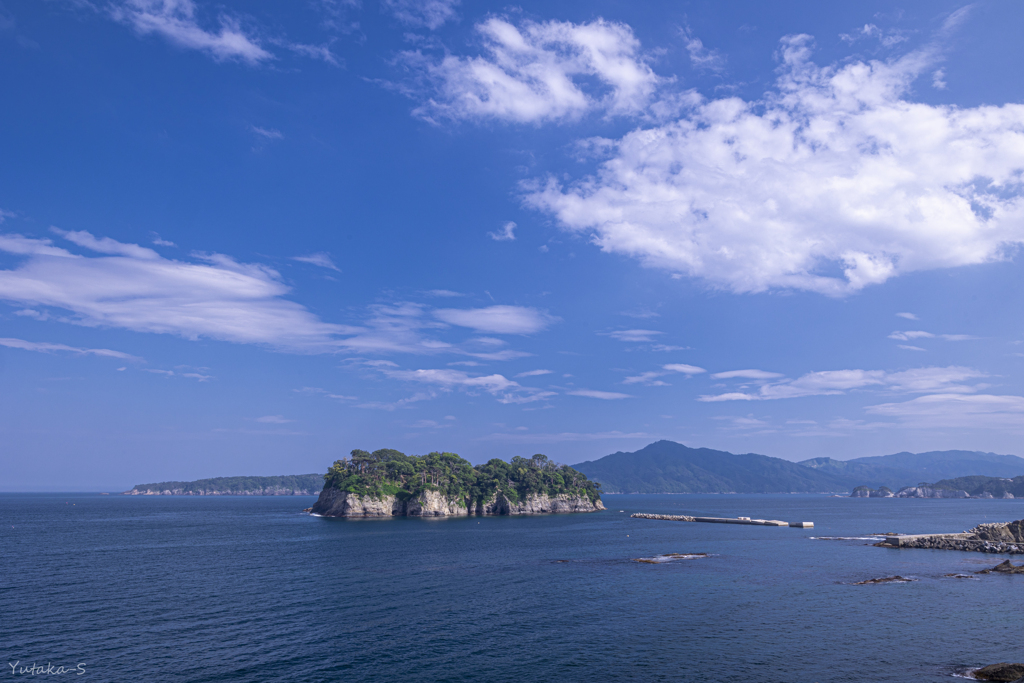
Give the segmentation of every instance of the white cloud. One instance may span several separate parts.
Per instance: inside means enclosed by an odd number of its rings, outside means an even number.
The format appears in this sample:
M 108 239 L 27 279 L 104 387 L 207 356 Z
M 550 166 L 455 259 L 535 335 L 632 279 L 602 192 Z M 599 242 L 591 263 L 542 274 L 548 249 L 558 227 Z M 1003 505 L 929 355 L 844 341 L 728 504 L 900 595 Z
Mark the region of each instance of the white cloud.
M 539 376 L 550 374 L 553 372 L 545 369 L 538 369 L 536 370 L 528 371 L 516 374 L 516 378 Z
M 395 368 L 393 364 L 383 365 L 378 362 L 369 362 L 377 370 L 390 379 L 434 385 L 446 391 L 457 389 L 471 391 L 484 391 L 496 397 L 500 403 L 519 404 L 535 402 L 556 395 L 556 393 L 528 387 L 524 387 L 500 374 L 481 376 L 475 376 L 461 371 L 449 369 L 428 369 L 404 370 Z
M 901 344 L 897 347 L 906 350 L 914 351 L 918 351 L 922 352 L 927 350 L 917 346 Z
M 733 292 L 758 292 L 775 288 L 809 290 L 839 297 L 906 272 L 989 262 L 1006 258 L 1024 239 L 1024 105 L 957 107 L 917 103 L 908 99 L 912 84 L 934 59 L 934 45 L 892 61 L 857 61 L 823 67 L 810 63 L 811 39 L 803 34 L 782 39 L 782 65 L 774 90 L 758 102 L 732 98 L 699 101 L 684 118 L 661 126 L 635 130 L 614 143 L 612 154 L 595 175 L 564 187 L 559 179 L 524 185 L 526 204 L 554 215 L 565 230 L 589 235 L 602 250 L 636 257 L 646 265 L 688 275 Z
M 704 46 L 702 41 L 693 34 L 692 30 L 688 26 L 679 30 L 693 66 L 699 70 L 721 71 L 724 67 L 725 63 L 725 59 L 718 50 L 709 49 Z
M 788 379 L 762 385 L 757 393 L 730 392 L 725 394 L 700 396 L 698 400 L 705 402 L 715 402 L 739 400 L 768 400 L 842 394 L 854 389 L 880 388 L 898 392 L 915 393 L 943 392 L 948 393 L 974 393 L 978 388 L 964 383 L 987 375 L 971 368 L 952 366 L 947 367 L 929 367 L 891 373 L 879 370 L 847 370 L 812 372 L 793 380 Z
M 244 31 L 236 19 L 223 15 L 219 18 L 219 31 L 209 31 L 201 28 L 196 17 L 196 4 L 190 0 L 125 0 L 112 8 L 111 13 L 116 20 L 129 25 L 140 35 L 157 34 L 182 47 L 206 52 L 218 61 L 235 59 L 254 65 L 274 58 L 272 54 L 261 47 L 258 40 Z
M 400 21 L 411 26 L 427 28 L 434 31 L 439 28 L 445 23 L 459 18 L 455 9 L 460 4 L 460 0 L 382 0 L 382 9 L 389 12 Z
M 691 375 L 704 373 L 707 371 L 702 368 L 690 365 L 676 363 L 678 364 L 667 364 L 662 366 L 664 370 Z
M 240 263 L 222 254 L 197 255 L 197 263 L 166 259 L 150 249 L 105 238 L 98 239 L 85 232 L 63 232 L 64 237 L 82 247 L 105 255 L 97 257 L 76 255 L 47 241 L 12 235 L 0 235 L 0 250 L 28 256 L 16 269 L 0 270 L 0 299 L 22 305 L 52 307 L 72 312 L 72 317 L 65 321 L 90 326 L 116 327 L 142 332 L 175 334 L 190 339 L 207 338 L 239 343 L 258 343 L 299 352 L 326 352 L 343 347 L 339 335 L 357 333 L 359 329 L 325 323 L 300 305 L 283 298 L 289 291 L 276 272 L 266 266 Z
M 512 241 L 516 239 L 514 233 L 514 231 L 517 226 L 516 222 L 508 221 L 503 226 L 501 232 L 489 232 L 488 234 L 494 241 Z
M 8 218 L 12 218 L 16 217 L 16 213 L 0 209 L 0 225 Z
M 79 355 L 90 355 L 115 358 L 126 360 L 142 360 L 127 353 L 106 349 L 99 349 L 79 348 L 57 343 L 41 342 L 33 342 L 12 338 L 0 338 L 0 346 L 44 353 L 66 352 Z
M 623 330 L 604 333 L 597 333 L 604 336 L 608 336 L 619 341 L 630 342 L 649 342 L 654 341 L 653 337 L 664 333 L 658 331 L 639 329 L 633 329 L 631 330 Z
M 652 371 L 648 371 L 636 376 L 627 377 L 623 380 L 622 384 L 643 384 L 649 386 L 669 386 L 669 384 L 663 381 L 656 379 L 663 376 L 667 373 Z
M 320 252 L 302 256 L 292 257 L 292 260 L 309 264 L 333 270 L 340 272 L 340 270 L 333 261 L 329 254 L 325 252 Z
M 615 400 L 633 397 L 630 395 L 622 393 L 583 389 L 576 390 L 564 392 L 568 395 L 593 398 L 605 400 Z
M 907 341 L 915 339 L 928 338 L 940 338 L 949 341 L 957 341 L 978 340 L 977 336 L 962 334 L 935 334 L 924 331 L 894 331 L 887 338 L 902 341 Z
M 978 429 L 1005 428 L 1009 427 L 1024 428 L 1024 397 L 983 394 L 941 393 L 919 397 L 902 403 L 889 403 L 866 407 L 868 414 L 897 418 L 907 426 L 936 430 L 957 428 Z
M 493 17 L 477 25 L 476 29 L 483 41 L 484 55 L 464 57 L 448 54 L 437 63 L 417 52 L 404 54 L 406 61 L 422 71 L 435 92 L 415 113 L 429 120 L 472 120 L 493 119 L 521 123 L 574 120 L 591 111 L 601 110 L 610 115 L 637 114 L 647 105 L 660 81 L 640 55 L 640 44 L 628 25 L 602 20 L 582 24 L 554 21 L 539 23 L 524 21 L 518 27 L 501 18 Z
M 439 309 L 433 312 L 436 318 L 450 324 L 473 329 L 481 332 L 503 334 L 531 334 L 543 330 L 558 319 L 532 308 L 506 305 L 496 305 L 477 309 Z
M 919 320 L 918 316 L 912 313 L 906 312 L 900 312 L 895 314 L 898 317 L 916 321 Z
M 945 70 L 941 68 L 932 73 L 932 84 L 935 89 L 942 90 L 947 89 L 947 84 L 945 80 Z
M 783 377 L 783 374 L 754 369 L 739 370 L 722 372 L 712 374 L 711 377 L 715 379 L 733 379 L 737 378 L 757 380 L 768 380 Z
M 867 24 L 850 34 L 839 34 L 842 41 L 852 44 L 863 38 L 876 38 L 884 47 L 891 47 L 908 40 L 908 36 L 902 31 L 894 29 L 884 30 L 873 24 Z
M 274 129 L 270 129 L 254 126 L 249 126 L 252 132 L 268 140 L 279 140 L 284 138 L 283 134 L 279 131 Z
M 459 297 L 465 296 L 465 294 L 449 290 L 439 289 L 435 289 L 433 290 L 429 290 L 423 293 L 429 296 L 440 297 L 444 298 Z
M 281 415 L 267 415 L 256 419 L 257 422 L 269 424 L 285 424 L 289 423 L 294 422 L 294 420 L 285 418 Z

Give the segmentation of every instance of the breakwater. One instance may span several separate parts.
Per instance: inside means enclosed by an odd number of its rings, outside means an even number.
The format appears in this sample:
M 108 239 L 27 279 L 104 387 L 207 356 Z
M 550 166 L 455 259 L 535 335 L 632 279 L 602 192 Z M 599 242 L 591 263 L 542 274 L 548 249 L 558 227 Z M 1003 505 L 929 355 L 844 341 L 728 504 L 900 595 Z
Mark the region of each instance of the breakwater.
M 814 522 L 789 522 L 777 520 L 754 519 L 747 517 L 728 518 L 708 517 L 701 517 L 682 515 L 672 515 L 641 513 L 635 513 L 630 516 L 634 518 L 689 522 L 752 525 L 803 528 L 814 528 Z
M 938 549 L 1001 554 L 1024 554 L 1024 519 L 1013 522 L 1003 523 L 983 523 L 968 532 L 940 534 L 906 535 L 886 534 L 885 540 L 875 545 L 882 547 Z

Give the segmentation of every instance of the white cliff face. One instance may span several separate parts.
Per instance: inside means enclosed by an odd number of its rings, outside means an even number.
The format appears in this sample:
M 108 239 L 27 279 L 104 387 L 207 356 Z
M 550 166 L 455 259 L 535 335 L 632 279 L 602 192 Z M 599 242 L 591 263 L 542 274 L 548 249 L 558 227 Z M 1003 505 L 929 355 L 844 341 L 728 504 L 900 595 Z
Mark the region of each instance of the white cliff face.
M 970 495 L 965 491 L 961 490 L 935 489 L 927 487 L 907 487 L 896 494 L 896 497 L 905 498 L 970 498 Z
M 546 495 L 533 495 L 523 500 L 513 503 L 503 496 L 495 494 L 489 502 L 479 502 L 471 508 L 469 500 L 449 499 L 438 491 L 427 490 L 407 501 L 397 500 L 395 496 L 384 496 L 381 500 L 359 496 L 332 488 L 325 488 L 312 508 L 312 514 L 331 517 L 434 516 L 440 517 L 476 515 L 515 515 L 561 513 L 592 512 L 606 509 L 600 500 L 593 503 L 585 497 L 563 494 L 553 497 Z

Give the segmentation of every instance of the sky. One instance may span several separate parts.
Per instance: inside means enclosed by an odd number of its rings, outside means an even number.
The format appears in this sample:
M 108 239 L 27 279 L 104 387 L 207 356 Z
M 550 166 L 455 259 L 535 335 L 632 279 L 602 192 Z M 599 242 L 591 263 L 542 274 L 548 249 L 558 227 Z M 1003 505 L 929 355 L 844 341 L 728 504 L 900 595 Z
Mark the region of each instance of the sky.
M 540 452 L 569 465 L 660 440 L 795 460 L 960 449 L 1019 454 L 1024 425 L 1024 198 L 1024 48 L 1020 2 L 528 2 L 516 5 L 450 0 L 304 0 L 288 3 L 188 0 L 1 0 L 0 31 L 0 491 L 123 490 L 139 483 L 220 476 L 319 473 L 354 448 L 457 452 L 474 463 Z

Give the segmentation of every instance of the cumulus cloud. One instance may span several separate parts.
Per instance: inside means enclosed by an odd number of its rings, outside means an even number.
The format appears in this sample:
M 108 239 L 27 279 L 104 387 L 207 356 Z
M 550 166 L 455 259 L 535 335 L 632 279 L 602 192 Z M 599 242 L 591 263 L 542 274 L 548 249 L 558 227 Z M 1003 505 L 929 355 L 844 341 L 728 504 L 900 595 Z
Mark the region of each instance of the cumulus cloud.
M 879 370 L 863 370 L 859 369 L 813 372 L 792 380 L 787 379 L 762 385 L 757 393 L 732 392 L 716 395 L 701 396 L 698 400 L 705 402 L 768 400 L 842 394 L 854 389 L 878 388 L 907 393 L 975 393 L 979 387 L 964 384 L 971 380 L 986 377 L 985 373 L 970 368 L 951 366 L 922 368 L 890 373 Z
M 328 351 L 339 347 L 338 336 L 359 330 L 325 323 L 300 305 L 283 298 L 289 291 L 275 271 L 262 265 L 240 263 L 223 254 L 198 255 L 193 262 L 166 259 L 150 249 L 105 238 L 97 238 L 86 232 L 59 232 L 68 240 L 101 256 L 80 256 L 44 240 L 14 235 L 0 235 L 0 251 L 28 256 L 16 269 L 0 270 L 0 299 L 23 305 L 51 307 L 72 312 L 67 321 L 89 326 L 117 327 L 142 332 L 175 334 L 190 339 L 207 338 L 240 343 L 259 343 L 296 351 Z
M 933 45 L 890 61 L 853 61 L 821 67 L 811 61 L 812 38 L 802 34 L 782 39 L 779 75 L 774 89 L 758 102 L 735 97 L 698 101 L 683 118 L 663 125 L 635 130 L 616 141 L 596 174 L 568 185 L 554 177 L 524 185 L 526 204 L 554 216 L 566 231 L 587 235 L 604 251 L 632 256 L 646 265 L 699 278 L 712 286 L 738 293 L 797 288 L 839 297 L 907 272 L 983 263 L 1006 258 L 1024 239 L 1024 104 L 959 108 L 911 101 L 911 86 L 936 58 Z
M 414 113 L 429 120 L 479 120 L 492 119 L 520 123 L 575 120 L 592 111 L 603 111 L 610 115 L 637 114 L 645 108 L 662 79 L 655 75 L 640 53 L 640 44 L 629 26 L 601 19 L 581 24 L 557 21 L 537 22 L 524 21 L 518 27 L 503 18 L 493 17 L 475 26 L 483 45 L 483 54 L 471 58 L 448 54 L 436 61 L 418 52 L 403 53 L 404 60 L 425 77 L 433 92 Z
M 516 239 L 514 233 L 514 231 L 517 226 L 516 222 L 508 221 L 503 226 L 501 232 L 489 232 L 488 234 L 494 241 L 512 241 Z
M 320 252 L 302 256 L 292 257 L 292 260 L 309 264 L 333 270 L 340 272 L 340 270 L 333 261 L 329 254 L 325 252 Z
M 457 19 L 456 7 L 460 4 L 460 0 L 382 0 L 382 9 L 388 12 L 401 22 L 414 27 L 423 27 L 435 31 L 449 21 Z
M 475 309 L 439 309 L 434 312 L 434 316 L 445 323 L 473 329 L 481 332 L 503 334 L 530 334 L 541 331 L 558 319 L 532 308 L 506 305 L 496 305 L 488 307 Z
M 200 26 L 196 16 L 196 4 L 191 0 L 126 0 L 113 6 L 111 12 L 114 19 L 130 26 L 140 35 L 159 35 L 181 47 L 198 50 L 207 53 L 217 60 L 236 60 L 255 65 L 273 58 L 271 54 L 260 45 L 256 37 L 245 32 L 236 19 L 223 15 L 219 19 L 219 30 L 206 30 Z
M 106 349 L 79 348 L 57 343 L 43 342 L 34 342 L 13 338 L 0 338 L 0 346 L 30 351 L 46 353 L 65 352 L 80 355 L 89 355 L 127 360 L 142 360 L 134 356 L 123 352 Z

